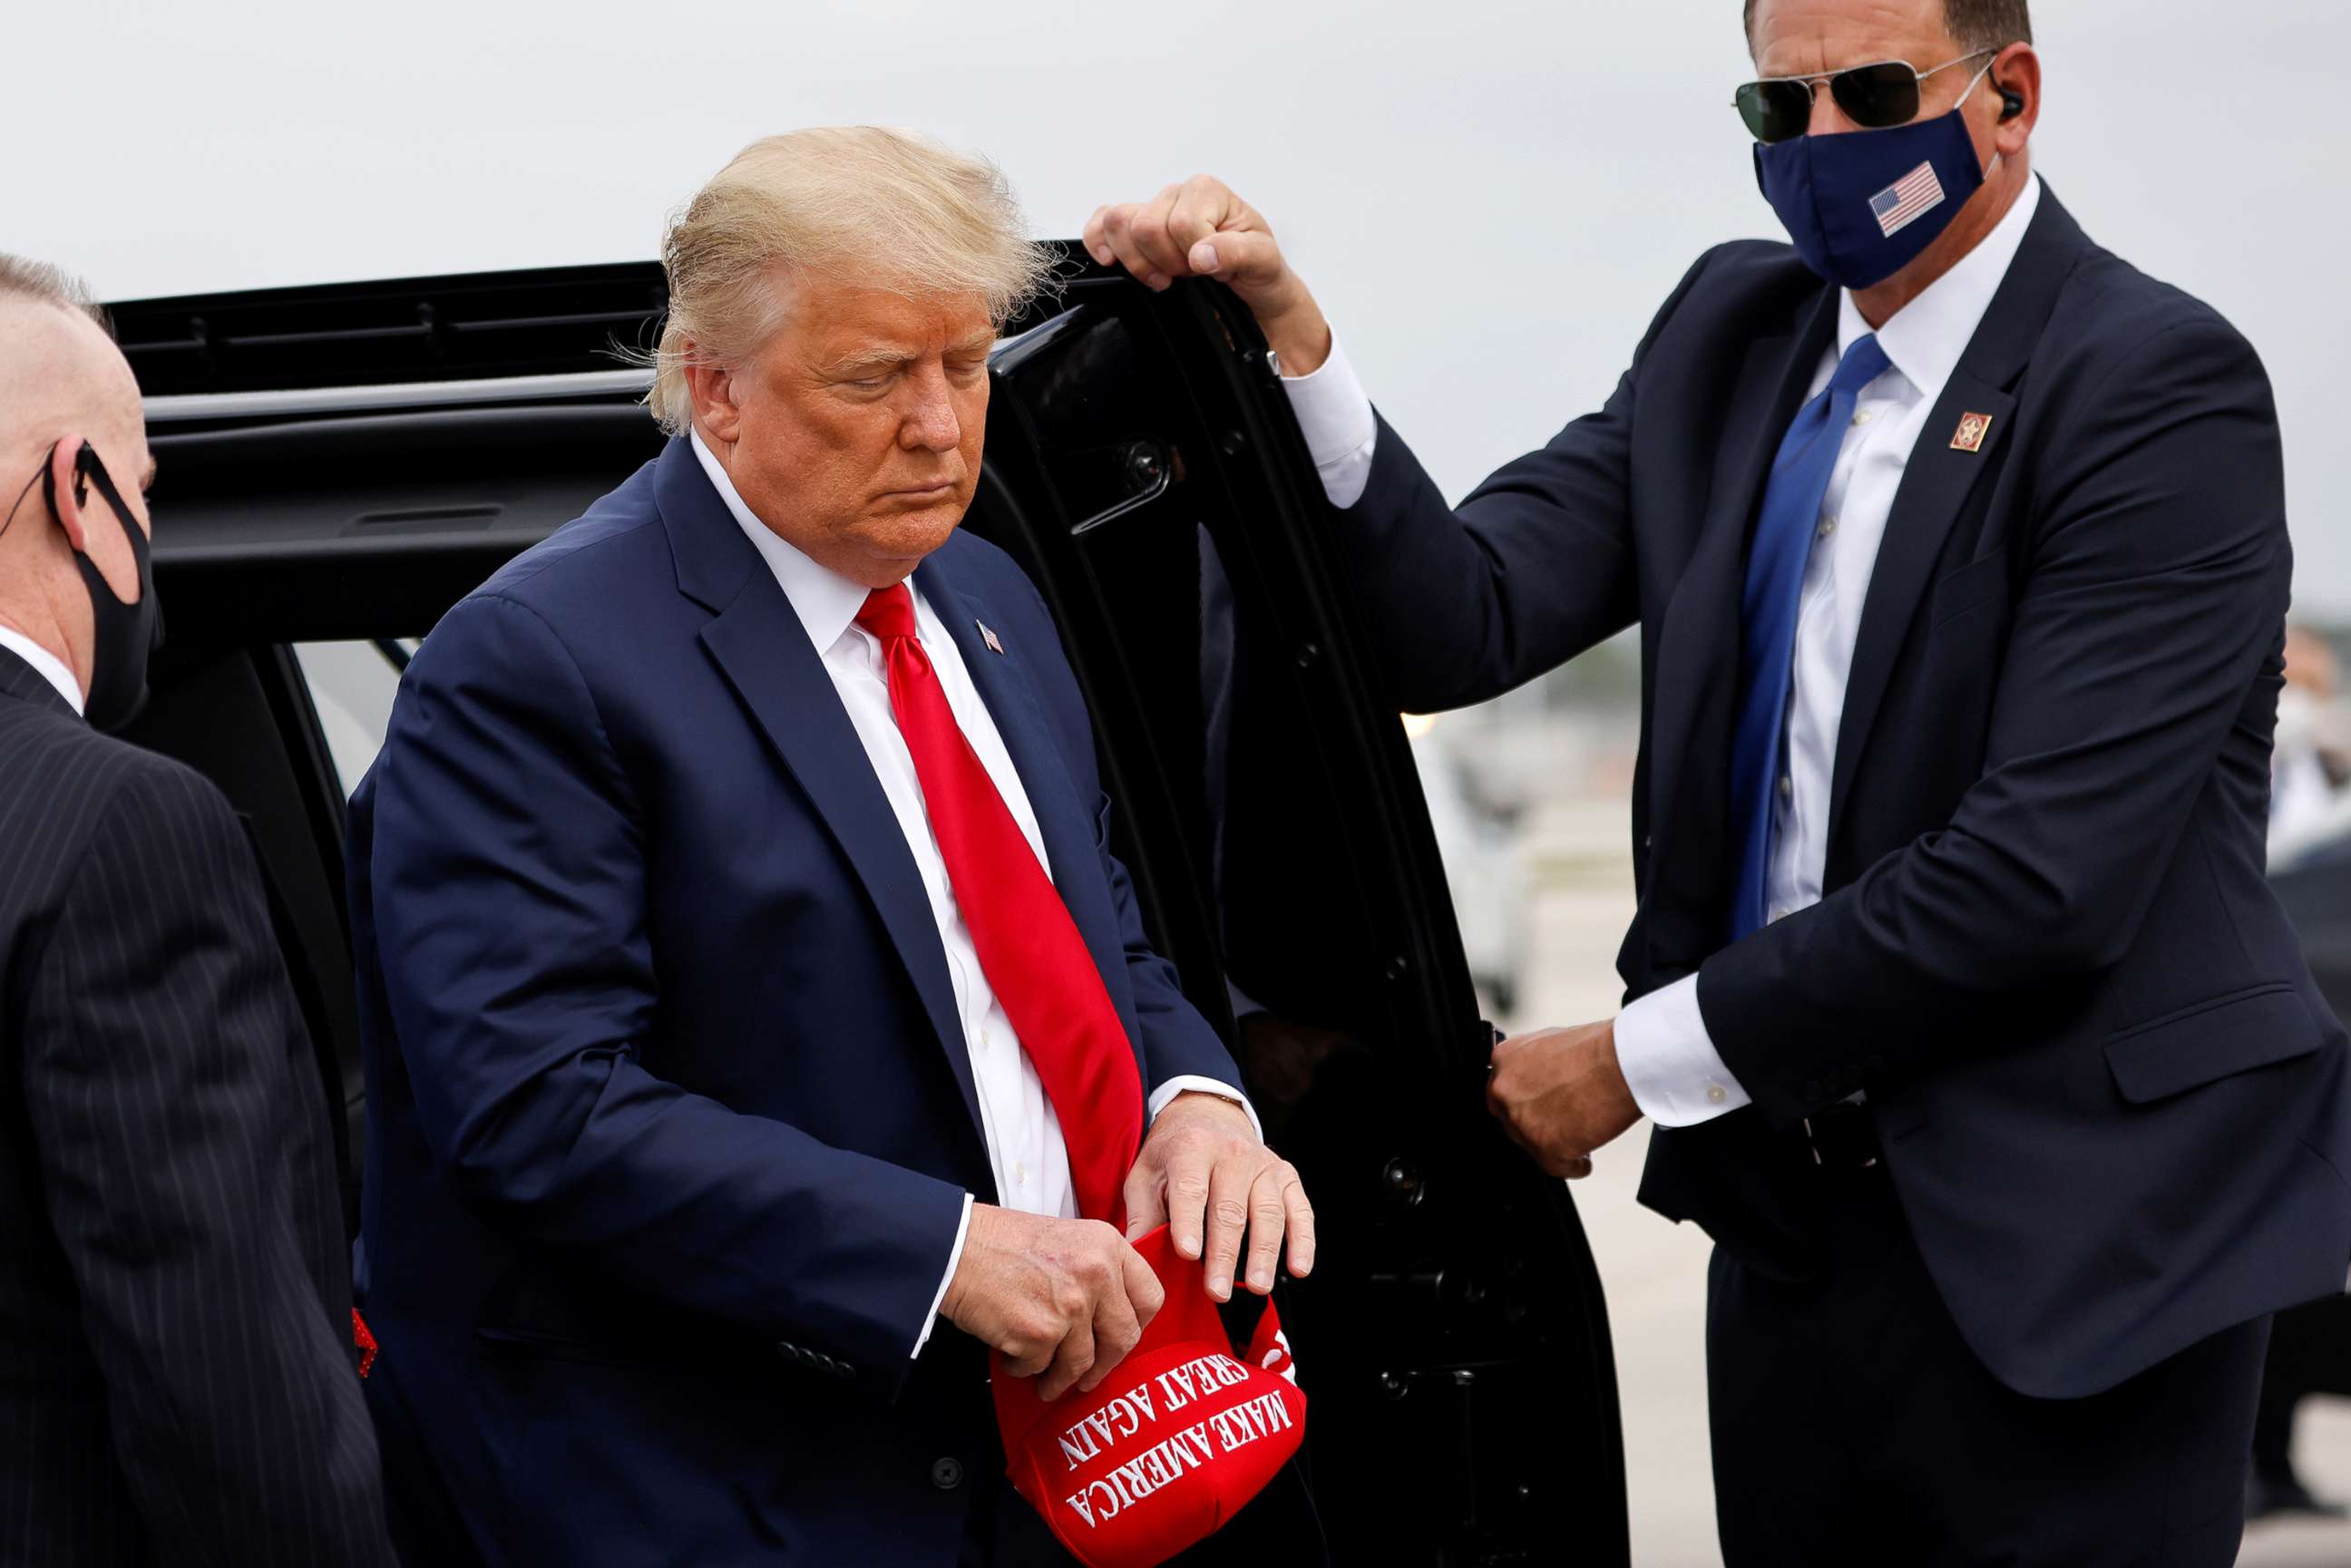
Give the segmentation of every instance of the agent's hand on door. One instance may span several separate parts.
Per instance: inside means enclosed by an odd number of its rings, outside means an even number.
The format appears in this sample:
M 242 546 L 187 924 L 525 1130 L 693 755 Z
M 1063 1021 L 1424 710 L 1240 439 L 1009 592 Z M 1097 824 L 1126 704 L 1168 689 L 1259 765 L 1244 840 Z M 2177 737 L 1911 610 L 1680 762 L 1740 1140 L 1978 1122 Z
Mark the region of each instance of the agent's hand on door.
M 1165 188 L 1151 200 L 1104 205 L 1087 221 L 1082 236 L 1088 251 L 1103 266 L 1123 265 L 1147 287 L 1165 290 L 1176 277 L 1210 277 L 1225 283 L 1249 306 L 1288 376 L 1302 376 L 1317 370 L 1330 352 L 1331 330 L 1310 290 L 1288 264 L 1266 219 L 1217 178 L 1201 175 Z
M 1544 1030 L 1506 1040 L 1494 1046 L 1487 1092 L 1489 1107 L 1512 1139 L 1529 1151 L 1548 1175 L 1573 1179 L 1591 1174 L 1591 1154 L 1626 1132 L 1642 1115 L 1617 1061 L 1612 1019 L 1573 1028 Z

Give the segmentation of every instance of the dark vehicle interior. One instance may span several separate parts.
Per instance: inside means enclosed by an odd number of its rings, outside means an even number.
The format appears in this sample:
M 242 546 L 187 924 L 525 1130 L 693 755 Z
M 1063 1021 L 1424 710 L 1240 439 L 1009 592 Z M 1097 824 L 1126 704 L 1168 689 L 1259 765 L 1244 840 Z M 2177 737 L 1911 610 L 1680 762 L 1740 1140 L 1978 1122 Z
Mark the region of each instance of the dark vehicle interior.
M 1253 323 L 1224 290 L 1203 283 L 1155 295 L 1064 248 L 1065 290 L 1009 328 L 994 358 L 986 474 L 967 523 L 1023 563 L 1056 616 L 1094 716 L 1118 831 L 1154 938 L 1234 1051 L 1273 1143 L 1299 1166 L 1318 1206 L 1321 1264 L 1281 1300 L 1311 1404 L 1307 1458 L 1335 1562 L 1447 1564 L 1627 1562 L 1622 1452 L 1612 1354 L 1601 1286 L 1568 1192 L 1510 1148 L 1483 1111 L 1489 1027 L 1480 1019 L 1411 756 L 1326 537 L 1332 521 Z M 638 402 L 645 382 L 611 347 L 653 342 L 665 298 L 658 267 L 631 264 L 122 303 L 110 308 L 148 400 L 159 481 L 155 561 L 172 633 L 137 739 L 207 772 L 248 820 L 322 1070 L 354 1217 L 365 1121 L 341 856 L 352 705 L 319 695 L 320 645 L 377 664 L 383 685 L 444 611 L 507 559 L 553 531 L 659 450 L 661 435 Z

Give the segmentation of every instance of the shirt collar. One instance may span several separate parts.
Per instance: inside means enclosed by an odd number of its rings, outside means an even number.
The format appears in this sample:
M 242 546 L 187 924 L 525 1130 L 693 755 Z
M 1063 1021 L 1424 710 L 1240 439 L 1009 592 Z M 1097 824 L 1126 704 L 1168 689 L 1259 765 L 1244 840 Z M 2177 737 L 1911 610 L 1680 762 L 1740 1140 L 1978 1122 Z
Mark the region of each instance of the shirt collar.
M 37 642 L 12 628 L 0 625 L 0 646 L 16 654 L 49 683 L 78 716 L 85 715 L 85 697 L 78 682 L 66 664 Z
M 769 568 L 818 653 L 823 654 L 846 633 L 867 600 L 869 589 L 814 561 L 764 524 L 745 504 L 726 471 L 695 430 L 688 433 L 694 454 L 725 506 Z
M 1939 396 L 2011 267 L 2040 203 L 2043 184 L 2035 172 L 2013 205 L 1989 235 L 1935 282 L 1876 330 L 1878 341 L 1891 362 L 1930 404 Z M 1841 297 L 1838 349 L 1840 359 L 1862 337 L 1872 332 L 1847 290 Z

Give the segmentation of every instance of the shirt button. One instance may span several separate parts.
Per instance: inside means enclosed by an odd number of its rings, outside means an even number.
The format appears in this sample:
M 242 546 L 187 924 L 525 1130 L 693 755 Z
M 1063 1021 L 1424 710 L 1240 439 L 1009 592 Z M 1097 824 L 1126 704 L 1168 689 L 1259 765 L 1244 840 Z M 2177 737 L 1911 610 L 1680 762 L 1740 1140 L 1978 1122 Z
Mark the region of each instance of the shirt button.
M 1874 412 L 1867 410 L 1860 410 L 1854 415 L 1852 423 L 1856 426 L 1868 424 L 1874 418 Z
M 1817 534 L 1819 538 L 1825 538 L 1833 535 L 1837 528 L 1836 518 L 1831 517 L 1823 520 L 1818 526 Z
M 1719 1083 L 1709 1083 L 1707 1092 L 1707 1099 L 1710 1104 L 1722 1104 L 1727 1100 L 1727 1090 Z
M 1784 773 L 1778 781 L 1778 789 L 1782 800 L 1792 799 L 1792 777 Z
M 1017 1162 L 1014 1172 L 1015 1185 L 1025 1187 L 1028 1182 L 1025 1162 Z
M 1782 905 L 1775 905 L 1769 911 L 1769 918 L 1772 923 L 1786 918 L 1791 912 L 1787 906 Z
M 953 1490 L 961 1485 L 965 1473 L 964 1465 L 954 1457 L 944 1457 L 935 1461 L 930 1471 L 931 1483 L 940 1490 Z

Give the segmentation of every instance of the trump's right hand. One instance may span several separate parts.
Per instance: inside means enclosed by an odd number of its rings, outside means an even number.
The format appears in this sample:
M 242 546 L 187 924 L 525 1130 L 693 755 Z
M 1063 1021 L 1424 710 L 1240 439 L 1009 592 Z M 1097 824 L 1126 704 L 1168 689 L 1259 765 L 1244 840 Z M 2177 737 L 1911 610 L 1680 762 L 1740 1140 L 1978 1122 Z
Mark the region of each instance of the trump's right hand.
M 1331 331 L 1313 297 L 1286 260 L 1266 220 L 1219 180 L 1203 174 L 1166 187 L 1152 200 L 1101 206 L 1084 226 L 1083 244 L 1103 266 L 1123 265 L 1148 287 L 1163 290 L 1178 277 L 1212 277 L 1228 285 L 1250 308 L 1287 375 L 1304 375 L 1319 368 L 1330 351 Z
M 1164 1289 L 1148 1266 L 1115 1228 L 1102 1222 L 1057 1218 L 976 1203 L 961 1255 L 940 1309 L 951 1323 L 1004 1354 L 1007 1370 L 1016 1376 L 1041 1375 L 1038 1392 L 1049 1403 L 1074 1385 L 1091 1391 L 1132 1350 L 1164 1301 Z

